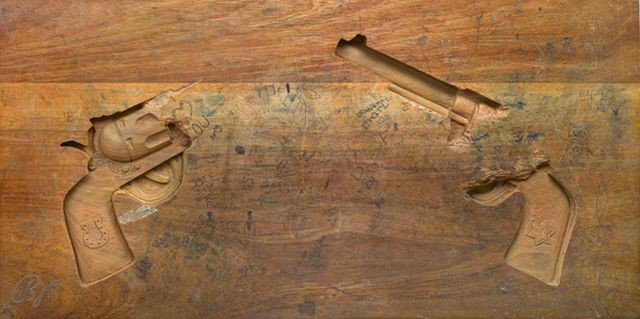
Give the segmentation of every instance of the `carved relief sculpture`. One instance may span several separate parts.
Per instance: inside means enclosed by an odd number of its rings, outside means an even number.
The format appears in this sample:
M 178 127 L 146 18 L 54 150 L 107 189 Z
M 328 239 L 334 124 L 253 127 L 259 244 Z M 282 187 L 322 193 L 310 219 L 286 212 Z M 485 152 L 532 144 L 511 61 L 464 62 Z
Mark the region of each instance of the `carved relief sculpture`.
M 451 122 L 451 128 L 448 143 L 456 149 L 465 149 L 469 142 L 469 133 L 473 126 L 483 121 L 502 119 L 507 115 L 507 110 L 498 103 L 487 98 L 469 89 L 462 89 L 438 79 L 371 48 L 366 45 L 366 37 L 360 34 L 348 41 L 341 38 L 335 51 L 336 55 L 342 57 L 359 66 L 366 68 L 391 81 L 389 85 L 390 90 L 437 113 L 450 118 Z
M 192 138 L 189 134 L 190 116 L 179 116 L 167 105 L 188 86 L 176 91 L 168 91 L 124 111 L 91 119 L 93 126 L 88 132 L 88 146 L 69 140 L 61 145 L 79 149 L 89 158 L 88 174 L 69 191 L 64 201 L 64 210 L 67 227 L 74 251 L 81 281 L 86 284 L 98 282 L 124 269 L 134 261 L 134 257 L 120 228 L 112 203 L 112 197 L 116 191 L 123 191 L 136 200 L 146 204 L 158 204 L 172 197 L 182 183 L 184 151 L 191 146 Z M 522 193 L 525 200 L 523 219 L 505 258 L 507 264 L 552 286 L 559 285 L 564 259 L 575 221 L 576 206 L 571 194 L 552 174 L 547 156 L 537 151 L 530 159 L 515 161 L 512 168 L 486 168 L 481 170 L 480 177 L 465 186 L 470 200 L 485 206 L 498 206 L 515 193 Z M 450 119 L 451 127 L 448 142 L 453 151 L 470 151 L 471 131 L 482 122 L 499 120 L 506 117 L 508 110 L 499 103 L 468 89 L 461 89 L 431 76 L 366 46 L 366 36 L 358 35 L 351 40 L 340 40 L 335 53 L 390 80 L 390 90 Z
M 117 190 L 123 190 L 135 199 L 144 203 L 158 203 L 171 198 L 182 182 L 182 154 L 191 144 L 191 139 L 184 128 L 190 119 L 183 117 L 179 118 L 167 111 L 165 106 L 185 88 L 177 91 L 168 91 L 124 111 L 101 117 L 91 119 L 93 126 L 88 132 L 88 146 L 75 141 L 63 142 L 62 146 L 73 147 L 83 152 L 89 158 L 87 175 L 78 182 L 67 194 L 64 200 L 64 211 L 66 224 L 73 248 L 81 281 L 86 284 L 91 284 L 106 278 L 125 268 L 134 261 L 134 256 L 119 226 L 113 206 L 112 197 Z
M 560 281 L 563 262 L 575 222 L 576 206 L 571 193 L 552 175 L 548 157 L 540 152 L 535 152 L 530 160 L 518 160 L 511 169 L 483 168 L 478 179 L 466 185 L 467 193 L 472 200 L 482 205 L 491 206 L 498 206 L 513 194 L 519 192 L 523 194 L 525 201 L 523 218 L 514 240 L 504 258 L 507 264 L 552 286 L 557 286 Z M 338 43 L 335 54 L 357 65 L 366 68 L 391 81 L 388 89 L 450 119 L 451 127 L 448 141 L 451 148 L 456 151 L 467 151 L 471 149 L 470 133 L 473 127 L 484 121 L 494 121 L 506 117 L 508 110 L 499 103 L 468 89 L 460 89 L 375 50 L 366 46 L 366 36 L 358 35 L 349 41 L 342 39 Z
M 505 256 L 505 262 L 509 265 L 530 275 L 552 286 L 559 285 L 563 263 L 575 222 L 576 208 L 575 202 L 570 192 L 552 175 L 548 156 L 536 151 L 530 159 L 521 159 L 516 161 L 514 166 L 509 169 L 493 168 L 483 168 L 479 179 L 466 185 L 470 198 L 481 205 L 490 206 L 498 206 L 512 195 L 516 193 L 521 193 L 525 200 L 523 216 L 515 238 Z

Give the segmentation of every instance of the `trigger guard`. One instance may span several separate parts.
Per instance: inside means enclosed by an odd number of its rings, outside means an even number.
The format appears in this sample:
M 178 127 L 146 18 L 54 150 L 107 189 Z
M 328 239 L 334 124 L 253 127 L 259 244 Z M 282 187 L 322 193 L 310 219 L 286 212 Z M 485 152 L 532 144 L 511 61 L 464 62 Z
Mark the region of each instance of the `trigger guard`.
M 92 154 L 92 151 L 89 146 L 83 144 L 74 140 L 69 140 L 60 144 L 61 147 L 67 147 L 73 149 L 75 149 L 79 151 L 88 158 L 91 158 Z
M 154 206 L 158 205 L 168 200 L 174 196 L 182 184 L 183 178 L 183 154 L 180 154 L 168 160 L 152 170 L 128 183 L 121 188 L 122 192 L 137 201 L 144 204 Z M 152 175 L 166 175 L 167 179 L 166 182 L 157 182 L 157 178 Z M 151 178 L 146 175 L 151 175 Z
M 513 194 L 519 191 L 516 186 L 510 183 L 502 181 L 491 184 L 491 187 L 487 189 L 484 187 L 480 188 L 476 188 L 469 191 L 467 193 L 472 200 L 477 203 L 486 206 L 496 206 L 503 202 Z

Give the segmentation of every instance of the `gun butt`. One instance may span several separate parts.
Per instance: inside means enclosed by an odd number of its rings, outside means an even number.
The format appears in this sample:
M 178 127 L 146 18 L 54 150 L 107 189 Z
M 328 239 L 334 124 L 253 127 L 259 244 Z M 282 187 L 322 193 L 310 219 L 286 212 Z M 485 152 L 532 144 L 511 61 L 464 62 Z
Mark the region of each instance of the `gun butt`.
M 481 188 L 469 191 L 470 198 L 481 205 L 490 206 L 498 206 L 513 194 L 521 193 L 525 200 L 523 217 L 513 241 L 505 256 L 505 262 L 512 267 L 521 271 L 551 286 L 558 286 L 560 281 L 564 259 L 572 233 L 576 216 L 576 206 L 573 198 L 569 191 L 552 175 L 548 167 L 542 167 L 524 179 L 515 179 L 497 182 L 491 190 L 487 191 Z
M 514 240 L 506 255 L 505 260 L 507 264 L 542 281 L 551 286 L 559 286 L 564 260 L 575 222 L 576 210 L 574 199 L 570 194 L 547 169 L 543 169 L 524 181 L 515 182 L 519 190 L 525 198 L 524 215 Z
M 113 187 L 108 187 L 94 176 L 88 174 L 70 190 L 64 200 L 64 212 L 68 231 L 75 255 L 79 275 L 83 284 L 91 284 L 107 278 L 130 265 L 134 260 L 134 256 L 119 226 L 112 203 Z

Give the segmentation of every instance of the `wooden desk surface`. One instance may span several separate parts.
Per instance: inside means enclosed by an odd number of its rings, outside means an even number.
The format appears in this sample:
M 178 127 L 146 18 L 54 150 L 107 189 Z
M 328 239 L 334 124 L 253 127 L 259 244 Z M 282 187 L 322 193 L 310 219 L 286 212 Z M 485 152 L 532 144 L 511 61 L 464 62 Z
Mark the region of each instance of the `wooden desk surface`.
M 429 317 L 637 317 L 640 313 L 640 169 L 639 154 L 640 70 L 637 2 L 453 1 L 400 5 L 388 2 L 209 3 L 205 1 L 109 4 L 11 1 L 0 4 L 0 153 L 0 318 L 86 317 L 135 318 L 216 317 L 224 318 Z M 174 198 L 140 221 L 121 225 L 137 260 L 132 266 L 105 281 L 89 287 L 80 286 L 61 208 L 64 195 L 86 172 L 86 157 L 58 145 L 68 139 L 84 140 L 90 117 L 116 112 L 164 91 L 198 79 L 214 83 L 198 83 L 185 97 L 208 124 L 187 153 L 185 183 Z M 494 209 L 471 203 L 460 186 L 481 167 L 508 163 L 537 149 L 547 152 L 557 176 L 574 192 L 579 210 L 560 285 L 552 288 L 504 264 L 503 258 L 522 217 L 523 197 L 518 195 Z M 331 55 L 338 38 L 367 33 L 372 46 L 435 75 L 498 99 L 511 109 L 508 117 L 497 124 L 483 126 L 473 133 L 477 148 L 469 153 L 452 152 L 446 145 L 448 121 L 388 91 L 382 80 Z M 364 128 L 357 112 L 382 99 L 389 102 L 372 126 Z M 115 207 L 120 216 L 135 213 L 142 206 L 125 196 L 115 195 Z
M 326 82 L 379 81 L 372 73 L 354 68 L 345 61 L 332 57 L 338 38 L 362 33 L 369 36 L 371 45 L 405 62 L 450 81 L 501 82 L 638 82 L 640 75 L 638 24 L 638 2 L 633 0 L 591 1 L 552 1 L 538 0 L 523 2 L 504 0 L 402 1 L 292 1 L 285 3 L 278 1 L 120 1 L 117 5 L 107 2 L 63 2 L 12 0 L 0 3 L 0 82 L 189 82 L 200 79 L 209 82 Z

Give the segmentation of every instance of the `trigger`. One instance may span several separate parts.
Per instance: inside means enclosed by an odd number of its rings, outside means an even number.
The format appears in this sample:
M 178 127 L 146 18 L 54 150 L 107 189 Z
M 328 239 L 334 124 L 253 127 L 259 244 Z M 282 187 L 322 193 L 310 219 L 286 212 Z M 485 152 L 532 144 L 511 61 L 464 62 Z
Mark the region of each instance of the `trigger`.
M 90 148 L 87 146 L 74 140 L 70 140 L 64 142 L 59 145 L 62 147 L 70 147 L 76 149 L 80 151 L 88 157 L 91 158 L 91 155 Z

